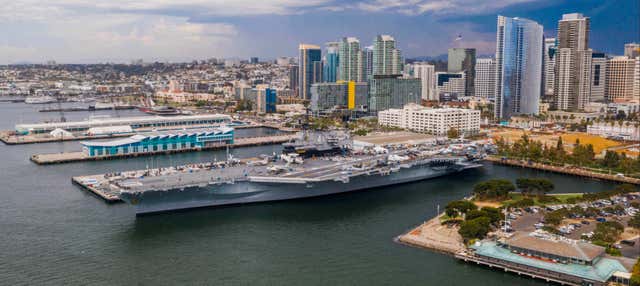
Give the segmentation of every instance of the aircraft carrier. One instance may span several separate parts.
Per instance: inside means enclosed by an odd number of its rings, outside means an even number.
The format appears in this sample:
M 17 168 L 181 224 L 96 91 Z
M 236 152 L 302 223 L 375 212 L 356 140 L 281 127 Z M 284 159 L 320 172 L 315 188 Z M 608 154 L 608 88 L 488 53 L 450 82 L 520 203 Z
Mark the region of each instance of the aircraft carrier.
M 303 198 L 348 192 L 428 179 L 482 166 L 477 162 L 483 155 L 482 149 L 472 145 L 456 146 L 434 144 L 413 146 L 364 148 L 355 152 L 346 141 L 333 138 L 323 138 L 318 143 L 308 139 L 301 142 L 284 144 L 285 152 L 242 161 L 231 158 L 223 162 L 214 162 L 156 169 L 107 174 L 91 183 L 93 188 L 118 194 L 120 198 L 134 207 L 137 215 L 205 207 Z

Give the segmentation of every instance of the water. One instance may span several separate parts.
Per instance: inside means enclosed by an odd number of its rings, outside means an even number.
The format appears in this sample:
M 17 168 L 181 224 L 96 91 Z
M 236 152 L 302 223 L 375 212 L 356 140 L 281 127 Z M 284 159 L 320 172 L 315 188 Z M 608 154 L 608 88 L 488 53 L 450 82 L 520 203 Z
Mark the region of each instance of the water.
M 494 177 L 514 179 L 520 176 L 543 176 L 553 180 L 559 192 L 586 192 L 610 189 L 614 184 L 517 168 L 488 165 L 481 169 L 432 180 L 380 189 L 311 199 L 192 211 L 135 218 L 133 210 L 124 204 L 108 205 L 71 184 L 71 176 L 144 168 L 148 166 L 163 166 L 225 158 L 224 151 L 199 152 L 98 162 L 84 162 L 60 165 L 38 166 L 28 160 L 30 154 L 78 150 L 78 142 L 71 142 L 10 146 L 0 145 L 0 284 L 59 285 L 65 284 L 118 285 L 232 284 L 275 285 L 546 285 L 541 282 L 498 271 L 459 262 L 450 257 L 394 243 L 392 238 L 435 214 L 437 206 L 468 195 L 474 183 Z M 0 103 L 0 129 L 11 129 L 19 117 L 33 123 L 43 118 L 32 105 Z M 262 146 L 232 151 L 239 157 L 280 151 L 276 146 Z M 87 113 L 77 112 L 72 114 L 81 120 Z M 127 111 L 128 115 L 138 115 L 138 111 Z

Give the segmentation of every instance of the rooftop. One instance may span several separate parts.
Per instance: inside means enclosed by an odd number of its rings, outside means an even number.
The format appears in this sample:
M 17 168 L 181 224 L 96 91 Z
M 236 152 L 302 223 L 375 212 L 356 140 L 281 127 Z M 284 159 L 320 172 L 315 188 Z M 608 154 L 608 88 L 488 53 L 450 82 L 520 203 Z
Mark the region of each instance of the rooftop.
M 572 240 L 558 240 L 544 239 L 536 237 L 524 232 L 516 232 L 513 236 L 505 241 L 505 244 L 524 249 L 527 249 L 558 256 L 578 259 L 586 261 L 591 261 L 605 253 L 605 249 L 603 247 L 584 242 Z
M 203 136 L 228 133 L 235 129 L 226 127 L 220 127 L 222 128 L 204 129 L 198 129 L 186 131 L 182 131 L 174 132 L 176 131 L 166 132 L 151 132 L 144 135 L 138 134 L 127 138 L 107 141 L 84 141 L 80 144 L 84 146 L 101 147 L 112 147 L 126 145 L 136 143 L 146 139 L 152 139 L 173 137 L 180 136 L 191 136 L 196 135 Z

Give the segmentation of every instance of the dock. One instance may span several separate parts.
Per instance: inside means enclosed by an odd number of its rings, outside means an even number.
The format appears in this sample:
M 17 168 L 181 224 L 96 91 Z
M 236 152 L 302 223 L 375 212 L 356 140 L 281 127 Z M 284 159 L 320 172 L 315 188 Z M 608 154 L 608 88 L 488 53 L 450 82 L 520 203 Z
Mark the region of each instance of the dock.
M 574 166 L 564 167 L 550 165 L 539 163 L 518 160 L 498 158 L 499 157 L 488 156 L 484 160 L 497 164 L 542 170 L 556 173 L 565 174 L 589 178 L 631 184 L 640 185 L 640 179 L 629 177 L 595 172 Z
M 168 150 L 122 154 L 98 156 L 89 156 L 82 151 L 74 152 L 55 153 L 41 154 L 35 154 L 31 156 L 30 160 L 35 163 L 40 165 L 59 164 L 83 161 L 95 161 L 121 159 L 132 157 L 162 155 L 177 153 L 224 149 L 228 147 L 234 148 L 241 147 L 278 144 L 293 140 L 298 137 L 294 134 L 286 134 L 282 135 L 267 136 L 255 137 L 248 137 L 238 138 L 234 140 L 234 144 L 226 145 L 219 145 L 199 148 L 195 148 L 175 150 Z
M 27 144 L 44 143 L 85 140 L 106 139 L 124 137 L 128 137 L 134 134 L 120 134 L 98 135 L 80 135 L 57 137 L 46 135 L 35 135 L 19 136 L 15 136 L 13 131 L 0 131 L 0 141 L 7 145 L 16 145 Z
M 116 106 L 114 107 L 100 107 L 96 108 L 92 107 L 78 107 L 60 108 L 56 108 L 40 109 L 39 112 L 87 112 L 91 111 L 112 110 L 131 110 L 137 108 L 134 106 Z
M 87 191 L 95 195 L 103 200 L 108 203 L 115 203 L 122 202 L 118 195 L 116 191 L 111 191 L 107 189 L 97 188 L 92 184 L 88 183 L 89 181 L 96 182 L 96 186 L 106 182 L 103 175 L 89 175 L 87 176 L 82 176 L 72 177 L 72 183 L 78 186 L 82 189 Z
M 411 229 L 406 233 L 396 237 L 395 241 L 407 245 L 426 249 L 444 254 L 453 255 L 465 249 L 465 246 L 461 237 L 458 233 L 458 228 L 453 226 L 441 225 L 440 220 L 442 214 Z

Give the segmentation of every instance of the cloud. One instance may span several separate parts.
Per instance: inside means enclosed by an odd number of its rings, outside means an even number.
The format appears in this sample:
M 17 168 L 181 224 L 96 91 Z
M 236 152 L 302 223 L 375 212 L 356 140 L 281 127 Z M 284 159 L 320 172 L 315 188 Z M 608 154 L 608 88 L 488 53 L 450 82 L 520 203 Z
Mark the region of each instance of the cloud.
M 428 13 L 438 15 L 460 15 L 479 14 L 494 13 L 499 9 L 518 4 L 542 1 L 540 0 L 505 0 L 495 1 L 473 0 L 365 0 L 349 7 L 370 12 L 394 12 L 411 15 L 416 15 Z

